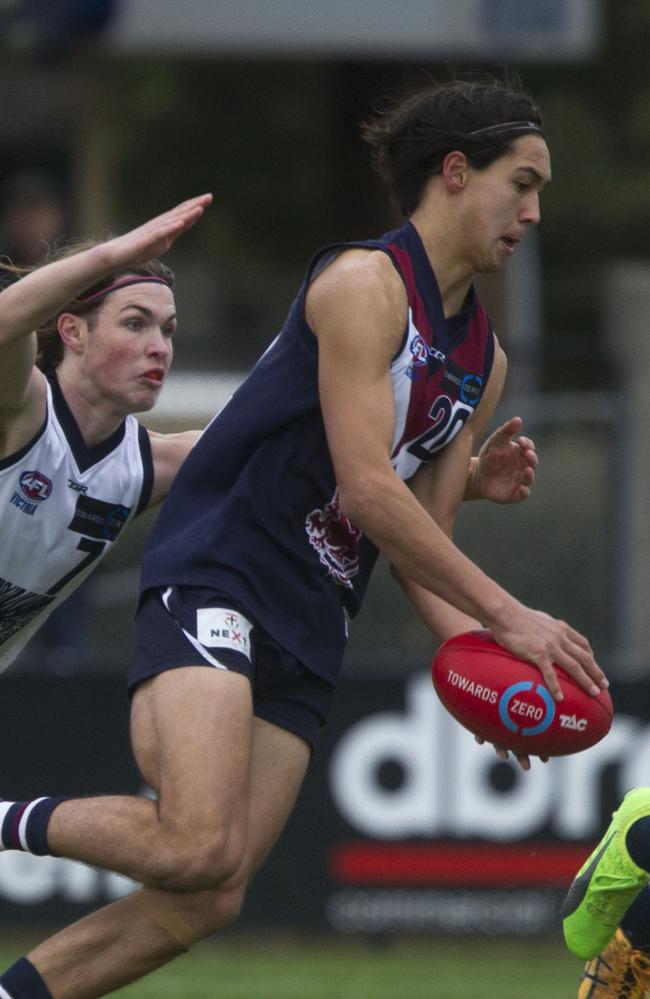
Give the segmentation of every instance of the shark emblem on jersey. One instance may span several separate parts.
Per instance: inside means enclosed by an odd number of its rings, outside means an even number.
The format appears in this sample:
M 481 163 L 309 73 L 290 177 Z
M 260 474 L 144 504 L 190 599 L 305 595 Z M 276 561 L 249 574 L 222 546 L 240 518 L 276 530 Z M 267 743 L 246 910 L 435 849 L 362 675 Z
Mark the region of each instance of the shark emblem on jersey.
M 329 576 L 339 585 L 352 589 L 352 578 L 359 572 L 359 540 L 362 534 L 342 512 L 338 503 L 338 489 L 333 498 L 324 508 L 312 510 L 306 517 L 305 526 L 309 542 L 318 554 L 320 562 L 326 569 Z

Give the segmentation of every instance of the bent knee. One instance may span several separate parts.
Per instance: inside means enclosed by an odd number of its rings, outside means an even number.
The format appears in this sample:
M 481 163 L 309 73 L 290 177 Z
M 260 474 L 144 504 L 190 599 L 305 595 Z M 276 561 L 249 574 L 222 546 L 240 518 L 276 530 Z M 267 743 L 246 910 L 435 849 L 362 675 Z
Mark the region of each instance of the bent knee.
M 194 890 L 211 889 L 218 888 L 235 877 L 242 865 L 244 854 L 245 840 L 243 836 L 226 835 L 213 835 L 203 838 L 195 844 L 189 872 L 194 882 Z
M 157 854 L 151 874 L 145 881 L 155 886 L 170 890 L 195 892 L 206 891 L 217 889 L 236 875 L 242 864 L 244 852 L 244 837 L 227 833 L 213 832 L 211 834 L 184 836 L 182 842 L 176 840 L 168 845 L 168 849 Z
M 237 919 L 241 911 L 245 896 L 245 882 L 209 892 L 202 892 L 192 896 L 191 907 L 188 913 L 188 918 L 202 939 L 226 927 Z

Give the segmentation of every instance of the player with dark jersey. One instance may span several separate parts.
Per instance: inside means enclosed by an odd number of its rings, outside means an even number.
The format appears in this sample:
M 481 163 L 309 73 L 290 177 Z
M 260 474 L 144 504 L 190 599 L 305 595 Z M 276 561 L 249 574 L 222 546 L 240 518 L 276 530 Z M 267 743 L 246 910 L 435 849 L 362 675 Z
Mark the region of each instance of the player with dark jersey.
M 5 999 L 77 999 L 105 994 L 159 966 L 238 916 L 250 878 L 267 857 L 293 807 L 334 692 L 345 642 L 347 618 L 358 611 L 377 552 L 381 552 L 431 632 L 442 639 L 483 622 L 503 645 L 537 665 L 554 697 L 560 694 L 554 662 L 595 695 L 607 682 L 585 638 L 565 623 L 523 605 L 484 573 L 452 543 L 454 521 L 461 500 L 481 497 L 510 502 L 526 497 L 534 473 L 535 453 L 513 418 L 475 454 L 502 393 L 506 360 L 472 287 L 474 275 L 503 268 L 528 229 L 539 222 L 539 194 L 550 177 L 550 160 L 537 107 L 522 90 L 493 81 L 458 82 L 417 93 L 366 127 L 365 134 L 407 222 L 380 240 L 327 248 L 316 255 L 282 332 L 192 451 L 169 496 L 146 552 L 131 682 L 133 750 L 155 800 L 122 796 L 58 801 L 35 838 L 47 851 L 128 874 L 147 886 L 47 940 L 0 977 Z M 14 849 L 16 816 L 30 846 L 30 803 L 12 803 L 0 831 Z
M 445 318 L 437 282 L 415 227 L 410 222 L 376 241 L 325 248 L 314 257 L 282 331 L 204 435 L 175 481 L 150 537 L 142 568 L 143 601 L 159 599 L 148 591 L 192 580 L 192 586 L 208 588 L 221 595 L 226 606 L 240 610 L 310 671 L 334 686 L 340 671 L 350 618 L 358 614 L 379 549 L 341 511 L 336 475 L 329 449 L 319 400 L 317 340 L 305 317 L 305 297 L 314 278 L 351 246 L 384 252 L 404 284 L 408 303 L 408 323 L 390 367 L 396 417 L 390 459 L 394 471 L 405 481 L 453 440 L 474 413 L 489 379 L 494 355 L 494 334 L 478 297 L 472 291 L 462 312 L 451 319 Z M 158 649 L 149 633 L 138 647 L 131 679 L 134 684 L 158 671 Z M 164 598 L 166 606 L 177 606 L 174 590 Z M 219 649 L 219 641 L 201 643 Z

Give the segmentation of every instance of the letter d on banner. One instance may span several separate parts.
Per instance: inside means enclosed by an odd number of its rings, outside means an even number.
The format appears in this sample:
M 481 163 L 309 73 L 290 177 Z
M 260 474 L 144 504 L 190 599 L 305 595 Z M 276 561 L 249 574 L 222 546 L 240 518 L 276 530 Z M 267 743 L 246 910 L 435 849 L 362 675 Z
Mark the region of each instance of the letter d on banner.
M 369 836 L 388 839 L 421 834 L 432 835 L 442 812 L 438 798 L 440 786 L 435 742 L 439 707 L 428 674 L 419 674 L 408 682 L 405 713 L 384 712 L 371 715 L 352 726 L 341 739 L 333 754 L 330 769 L 331 791 L 339 811 L 353 827 Z M 381 786 L 378 776 L 380 767 L 389 762 L 397 763 L 403 773 L 402 786 L 390 790 Z

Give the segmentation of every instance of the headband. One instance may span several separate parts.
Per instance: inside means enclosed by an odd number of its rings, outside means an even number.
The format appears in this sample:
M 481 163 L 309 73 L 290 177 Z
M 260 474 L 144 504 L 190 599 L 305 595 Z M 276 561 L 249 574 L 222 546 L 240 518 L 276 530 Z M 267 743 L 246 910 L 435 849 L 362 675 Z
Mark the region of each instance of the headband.
M 156 283 L 171 287 L 168 281 L 163 278 L 155 276 L 137 275 L 130 275 L 116 281 L 112 284 L 107 286 L 91 294 L 78 296 L 78 301 L 87 304 L 105 296 L 114 291 L 132 285 L 140 283 Z
M 511 121 L 498 123 L 480 128 L 469 133 L 472 136 L 529 133 L 533 132 L 542 133 L 542 129 L 539 124 L 531 120 L 523 120 L 519 121 Z

